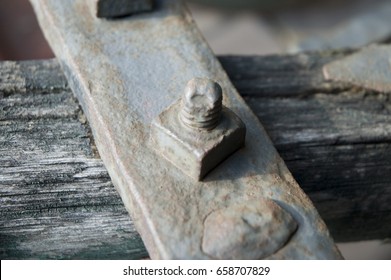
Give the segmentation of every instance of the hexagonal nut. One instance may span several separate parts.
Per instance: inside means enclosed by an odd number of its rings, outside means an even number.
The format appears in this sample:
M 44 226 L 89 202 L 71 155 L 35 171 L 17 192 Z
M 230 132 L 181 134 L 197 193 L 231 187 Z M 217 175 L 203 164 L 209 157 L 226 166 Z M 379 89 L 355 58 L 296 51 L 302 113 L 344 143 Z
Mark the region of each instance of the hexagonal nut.
M 188 128 L 181 121 L 179 117 L 179 113 L 181 109 L 181 100 L 179 100 L 162 112 L 157 118 L 153 120 L 151 127 L 151 137 L 152 147 L 161 155 L 186 174 L 191 177 L 199 181 L 210 171 L 237 150 L 244 146 L 246 129 L 244 124 L 237 115 L 227 108 L 223 106 L 219 123 L 213 130 L 207 131 Z

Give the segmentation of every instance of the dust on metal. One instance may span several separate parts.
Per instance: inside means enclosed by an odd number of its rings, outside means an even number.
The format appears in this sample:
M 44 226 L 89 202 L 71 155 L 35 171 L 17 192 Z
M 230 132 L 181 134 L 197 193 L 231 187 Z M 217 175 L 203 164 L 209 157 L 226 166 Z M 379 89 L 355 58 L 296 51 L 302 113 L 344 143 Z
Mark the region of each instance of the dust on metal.
M 96 17 L 103 18 L 113 18 L 126 16 L 139 13 L 151 11 L 153 8 L 153 0 L 87 0 L 89 3 L 93 13 Z
M 266 199 L 260 199 L 253 201 L 247 201 L 225 208 L 214 211 L 207 217 L 204 223 L 204 231 L 202 247 L 204 252 L 214 258 L 221 259 L 262 259 L 271 255 L 283 247 L 291 237 L 297 229 L 298 225 L 292 216 L 273 201 Z
M 391 91 L 391 47 L 387 45 L 372 45 L 361 50 L 345 58 L 326 64 L 323 68 L 323 74 L 326 79 L 331 80 L 349 83 L 359 87 L 386 93 Z
M 245 126 L 238 116 L 227 108 L 222 106 L 222 90 L 219 84 L 207 78 L 194 78 L 188 82 L 183 97 L 161 113 L 152 123 L 151 130 L 151 137 L 152 147 L 161 155 L 186 174 L 196 180 L 200 180 L 209 172 L 229 156 L 244 145 L 246 130 Z
M 84 13 L 89 8 L 85 0 L 31 0 L 45 34 L 62 66 L 72 89 L 78 98 L 91 126 L 95 141 L 103 161 L 126 207 L 130 213 L 151 257 L 157 259 L 209 259 L 214 258 L 202 249 L 208 237 L 204 237 L 204 222 L 211 213 L 240 204 L 246 204 L 250 207 L 263 199 L 272 200 L 293 217 L 299 227 L 282 248 L 267 256 L 268 259 L 325 259 L 342 258 L 328 232 L 327 228 L 309 199 L 300 188 L 278 154 L 262 126 L 232 85 L 223 69 L 204 40 L 181 2 L 173 0 L 159 0 L 153 12 L 112 21 L 98 19 L 91 13 Z M 246 125 L 246 144 L 216 167 L 200 182 L 193 179 L 171 164 L 151 148 L 151 122 L 182 96 L 184 85 L 194 77 L 207 77 L 219 83 L 224 91 L 223 106 L 231 109 Z M 211 131 L 199 129 L 206 133 L 214 133 L 224 119 L 224 107 L 219 122 Z M 245 255 L 246 245 L 234 247 Z M 184 125 L 176 112 L 175 119 L 180 127 Z M 181 107 L 181 102 L 177 102 L 177 113 Z
M 185 125 L 191 128 L 211 130 L 217 126 L 220 118 L 222 107 L 222 98 L 223 98 L 221 86 L 216 82 L 206 78 L 194 78 L 187 83 L 184 96 L 182 98 L 182 108 L 179 114 L 182 121 Z

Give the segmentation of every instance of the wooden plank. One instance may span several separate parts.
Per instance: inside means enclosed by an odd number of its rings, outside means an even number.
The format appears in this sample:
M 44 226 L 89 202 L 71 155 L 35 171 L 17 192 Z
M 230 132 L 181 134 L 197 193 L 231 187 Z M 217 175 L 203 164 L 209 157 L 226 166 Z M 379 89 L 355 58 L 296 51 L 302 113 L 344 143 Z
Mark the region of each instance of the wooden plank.
M 119 259 L 140 258 L 147 255 L 141 240 L 128 216 L 120 198 L 114 189 L 106 170 L 95 149 L 89 128 L 77 102 L 68 88 L 56 61 L 37 62 L 0 62 L 0 91 L 3 96 L 0 100 L 0 210 L 0 259 L 18 258 L 93 259 Z
M 119 259 L 146 257 L 146 251 L 110 181 L 107 173 L 95 150 L 88 125 L 69 89 L 56 60 L 29 62 L 0 62 L 0 144 L 0 254 L 1 258 L 76 258 Z M 358 89 L 317 95 L 313 80 L 319 67 L 307 72 L 308 67 L 321 60 L 331 61 L 341 54 L 322 54 L 309 54 L 307 60 L 290 71 L 288 67 L 298 56 L 240 57 L 224 57 L 220 59 L 239 91 L 247 95 L 246 100 L 263 123 L 288 166 L 317 207 L 337 241 L 347 241 L 389 237 L 391 229 L 390 182 L 391 145 L 389 136 L 379 133 L 379 126 L 385 131 L 390 122 L 388 95 Z M 251 90 L 251 82 L 256 86 L 265 77 L 263 73 L 280 77 L 273 95 L 273 83 L 265 90 L 261 88 Z M 282 97 L 278 90 L 285 75 L 287 91 L 293 92 L 289 97 Z M 289 88 L 295 86 L 294 79 L 300 79 L 302 93 Z M 249 79 L 247 83 L 240 83 L 240 74 L 243 80 Z M 332 121 L 324 116 L 335 116 Z
M 270 97 L 274 98 L 283 97 L 304 97 L 311 94 L 318 93 L 338 93 L 344 90 L 349 90 L 352 86 L 347 83 L 339 82 L 332 82 L 325 79 L 323 74 L 322 67 L 331 62 L 345 57 L 354 52 L 351 50 L 341 50 L 339 51 L 333 51 L 302 53 L 295 55 L 244 56 L 228 56 L 220 57 L 220 61 L 232 81 L 242 96 L 262 98 Z

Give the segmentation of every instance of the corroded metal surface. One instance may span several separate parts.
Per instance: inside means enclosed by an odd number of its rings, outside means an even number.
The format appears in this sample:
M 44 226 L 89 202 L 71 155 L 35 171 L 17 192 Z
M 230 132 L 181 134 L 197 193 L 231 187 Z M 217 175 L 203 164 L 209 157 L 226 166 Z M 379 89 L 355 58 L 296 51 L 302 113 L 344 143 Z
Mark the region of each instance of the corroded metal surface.
M 336 81 L 344 82 L 368 89 L 386 93 L 391 91 L 391 47 L 386 45 L 372 45 L 361 50 L 345 58 L 326 64 L 323 68 L 323 72 L 326 79 Z
M 233 113 L 230 109 L 222 106 L 222 90 L 218 84 L 207 79 L 193 79 L 188 83 L 185 96 L 177 101 L 163 112 L 152 122 L 150 135 L 152 146 L 155 150 L 183 172 L 198 181 L 225 159 L 239 149 L 244 146 L 246 130 L 245 126 L 238 116 Z M 193 87 L 195 80 L 198 84 L 197 89 Z
M 206 78 L 194 78 L 188 82 L 186 87 L 184 96 L 182 98 L 182 107 L 179 116 L 183 124 L 190 129 L 201 130 L 213 130 L 219 122 L 222 108 L 222 100 L 223 96 L 221 86 L 216 82 Z
M 289 213 L 284 210 L 271 200 L 263 199 L 257 199 L 253 201 L 246 201 L 240 204 L 232 205 L 226 208 L 217 210 L 213 212 L 205 219 L 203 241 L 202 245 L 203 251 L 213 258 L 224 259 L 259 259 L 268 257 L 283 247 L 288 241 L 297 228 L 297 223 Z
M 31 0 L 46 35 L 62 65 L 73 91 L 78 97 L 89 120 L 100 154 L 125 205 L 130 212 L 152 258 L 173 259 L 203 259 L 218 258 L 222 256 L 210 256 L 203 247 L 205 227 L 204 222 L 211 213 L 246 203 L 249 209 L 259 209 L 254 205 L 265 199 L 272 201 L 292 217 L 297 225 L 297 229 L 283 246 L 276 251 L 267 247 L 258 250 L 266 250 L 258 256 L 273 259 L 332 259 L 341 257 L 331 238 L 325 225 L 310 201 L 301 190 L 279 156 L 261 125 L 234 88 L 211 51 L 203 40 L 191 18 L 185 11 L 181 3 L 174 1 L 159 1 L 153 13 L 114 21 L 100 20 L 85 12 L 88 7 L 84 0 L 63 1 L 59 0 Z M 220 83 L 224 93 L 223 105 L 230 108 L 241 118 L 248 128 L 245 146 L 208 174 L 202 182 L 196 182 L 162 159 L 149 145 L 150 124 L 162 111 L 179 98 L 184 84 L 193 77 L 208 77 Z M 235 246 L 237 258 L 246 258 L 248 248 Z M 233 234 L 231 244 L 237 244 Z M 221 224 L 221 234 L 226 234 Z

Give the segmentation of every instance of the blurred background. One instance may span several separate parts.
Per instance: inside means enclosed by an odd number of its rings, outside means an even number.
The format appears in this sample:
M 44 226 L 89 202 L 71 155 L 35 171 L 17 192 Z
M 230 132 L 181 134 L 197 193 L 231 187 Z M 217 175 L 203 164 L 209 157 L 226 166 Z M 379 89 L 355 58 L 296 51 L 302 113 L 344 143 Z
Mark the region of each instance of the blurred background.
M 374 42 L 389 42 L 391 38 L 391 1 L 387 0 L 188 0 L 189 7 L 203 34 L 216 54 L 263 55 L 267 54 L 292 53 L 303 51 L 361 47 Z M 46 58 L 53 56 L 40 31 L 28 0 L 0 0 L 0 59 L 19 60 L 27 59 Z
M 358 48 L 375 42 L 382 43 L 391 42 L 391 1 L 383 0 L 210 0 L 189 0 L 188 5 L 201 31 L 216 55 L 232 54 L 237 55 L 260 55 L 294 53 L 305 51 L 337 49 L 346 48 Z M 0 0 L 0 60 L 17 60 L 44 59 L 54 57 L 40 30 L 28 0 Z M 391 259 L 391 243 L 384 240 L 368 241 L 337 244 L 346 259 Z

